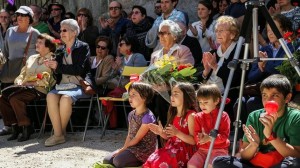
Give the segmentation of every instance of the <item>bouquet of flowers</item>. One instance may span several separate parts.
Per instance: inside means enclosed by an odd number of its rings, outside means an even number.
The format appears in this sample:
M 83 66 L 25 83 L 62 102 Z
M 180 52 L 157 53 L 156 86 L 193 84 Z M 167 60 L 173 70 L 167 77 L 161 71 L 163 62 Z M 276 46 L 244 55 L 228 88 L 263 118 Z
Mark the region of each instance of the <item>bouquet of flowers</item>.
M 168 91 L 169 91 L 171 86 L 176 82 L 191 82 L 191 83 L 195 82 L 197 78 L 193 76 L 196 72 L 197 70 L 190 64 L 179 64 L 178 66 L 177 62 L 173 56 L 164 55 L 164 56 L 151 65 L 145 72 L 140 75 L 140 81 L 143 82 L 147 83 L 152 85 L 155 91 L 156 91 L 163 96 L 166 100 L 170 102 L 169 94 Z

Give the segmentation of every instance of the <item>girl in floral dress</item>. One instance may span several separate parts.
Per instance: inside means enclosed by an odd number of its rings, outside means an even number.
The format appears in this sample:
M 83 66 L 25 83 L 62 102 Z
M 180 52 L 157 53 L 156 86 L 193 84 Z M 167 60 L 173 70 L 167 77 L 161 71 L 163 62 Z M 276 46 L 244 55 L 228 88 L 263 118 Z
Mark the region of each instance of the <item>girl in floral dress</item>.
M 150 154 L 154 152 L 157 146 L 156 141 L 157 140 L 156 135 L 149 130 L 148 124 L 156 122 L 155 116 L 146 106 L 151 102 L 154 92 L 150 85 L 143 83 L 135 82 L 130 85 L 129 90 L 129 102 L 131 106 L 135 109 L 129 113 L 128 117 L 129 125 L 128 134 L 123 147 L 113 152 L 104 158 L 103 163 L 106 164 L 110 164 L 118 168 L 129 167 L 135 167 L 140 166 L 146 161 Z
M 178 83 L 172 88 L 171 95 L 171 105 L 169 109 L 168 120 L 167 125 L 164 129 L 159 121 L 159 125 L 153 124 L 148 124 L 151 131 L 160 136 L 167 141 L 164 147 L 155 151 L 155 152 L 151 154 L 145 163 L 144 162 L 143 168 L 177 168 L 186 167 L 189 159 L 191 158 L 195 151 L 195 142 L 193 137 L 194 131 L 194 115 L 197 110 L 196 96 L 194 87 L 188 83 Z

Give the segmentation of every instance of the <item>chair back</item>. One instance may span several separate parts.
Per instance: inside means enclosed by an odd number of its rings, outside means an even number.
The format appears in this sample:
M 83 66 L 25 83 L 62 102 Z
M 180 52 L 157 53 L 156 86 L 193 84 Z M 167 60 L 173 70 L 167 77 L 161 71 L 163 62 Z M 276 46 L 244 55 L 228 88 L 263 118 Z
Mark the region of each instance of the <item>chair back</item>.
M 119 80 L 118 85 L 119 86 L 120 86 L 122 78 L 125 76 L 130 76 L 132 74 L 136 74 L 140 75 L 141 73 L 145 72 L 145 70 L 149 67 L 138 67 L 128 66 L 124 66 L 123 70 L 122 75 Z

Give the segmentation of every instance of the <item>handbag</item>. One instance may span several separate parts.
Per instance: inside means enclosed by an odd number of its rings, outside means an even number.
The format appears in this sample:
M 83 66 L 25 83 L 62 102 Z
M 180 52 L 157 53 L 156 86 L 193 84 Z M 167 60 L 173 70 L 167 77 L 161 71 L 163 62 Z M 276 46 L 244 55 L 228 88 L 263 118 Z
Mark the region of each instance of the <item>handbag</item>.
M 55 89 L 59 91 L 69 90 L 77 87 L 77 85 L 72 83 L 65 83 L 61 84 L 56 84 Z
M 244 86 L 243 95 L 248 96 L 260 96 L 261 94 L 260 88 L 261 82 L 257 82 L 259 83 L 251 84 L 247 84 Z
M 96 94 L 95 90 L 92 88 L 91 84 L 86 81 L 83 80 L 79 80 L 79 82 L 85 94 L 92 95 Z
M 6 63 L 7 59 L 4 55 L 1 49 L 0 50 L 0 65 L 2 65 Z M 0 70 L 1 70 L 1 69 L 0 68 Z
M 32 31 L 29 36 L 29 39 L 27 43 L 26 47 L 24 51 L 23 57 L 10 60 L 6 58 L 6 60 L 5 64 L 1 67 L 2 69 L 0 75 L 0 81 L 4 83 L 13 83 L 16 77 L 19 75 L 22 68 L 26 63 L 28 52 L 32 36 Z
M 14 94 L 18 93 L 28 88 L 26 86 L 18 85 L 12 85 L 10 86 L 9 86 L 5 88 L 1 91 L 2 96 L 8 99 Z

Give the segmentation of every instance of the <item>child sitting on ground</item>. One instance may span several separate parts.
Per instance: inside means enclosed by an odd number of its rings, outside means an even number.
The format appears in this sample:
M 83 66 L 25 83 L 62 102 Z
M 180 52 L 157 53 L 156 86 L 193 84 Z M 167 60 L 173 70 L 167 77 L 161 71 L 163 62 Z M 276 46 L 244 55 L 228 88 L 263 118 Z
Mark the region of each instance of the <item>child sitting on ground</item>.
M 218 114 L 219 110 L 219 105 L 221 101 L 221 93 L 217 85 L 213 84 L 201 84 L 197 93 L 197 97 L 201 111 L 201 112 L 196 114 L 195 118 L 194 135 L 195 142 L 197 143 L 198 150 L 188 162 L 188 168 L 198 168 L 203 167 L 207 156 L 210 145 L 211 138 L 209 136 L 209 132 L 214 129 Z M 230 144 L 229 138 L 230 128 L 230 118 L 226 112 L 222 112 L 222 116 L 221 120 L 218 134 L 215 140 L 214 146 L 210 157 L 209 164 L 210 168 L 213 160 L 217 156 L 228 155 L 228 148 Z
M 168 119 L 166 128 L 164 129 L 160 122 L 159 125 L 153 124 L 149 124 L 150 130 L 156 134 L 167 140 L 166 144 L 163 148 L 159 149 L 149 156 L 146 162 L 144 163 L 143 168 L 173 167 L 180 168 L 186 167 L 188 161 L 195 152 L 195 142 L 193 138 L 194 130 L 194 115 L 197 110 L 196 96 L 194 87 L 188 83 L 178 83 L 172 88 L 171 95 L 171 105 L 169 109 Z
M 148 109 L 147 105 L 151 102 L 154 92 L 151 86 L 147 84 L 138 82 L 135 82 L 130 85 L 129 89 L 129 102 L 131 106 L 134 110 L 129 113 L 128 118 L 129 127 L 128 130 L 128 134 L 123 147 L 113 152 L 104 158 L 103 163 L 106 164 L 110 164 L 116 167 L 133 167 L 140 166 L 146 161 L 150 154 L 154 152 L 157 146 L 156 141 L 156 135 L 149 130 L 148 124 L 157 122 L 156 121 L 154 114 Z

